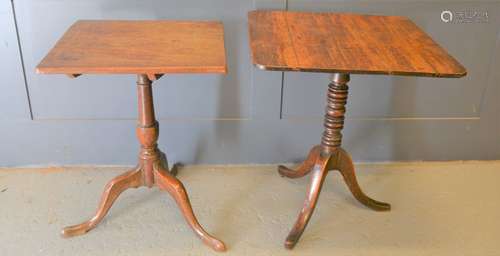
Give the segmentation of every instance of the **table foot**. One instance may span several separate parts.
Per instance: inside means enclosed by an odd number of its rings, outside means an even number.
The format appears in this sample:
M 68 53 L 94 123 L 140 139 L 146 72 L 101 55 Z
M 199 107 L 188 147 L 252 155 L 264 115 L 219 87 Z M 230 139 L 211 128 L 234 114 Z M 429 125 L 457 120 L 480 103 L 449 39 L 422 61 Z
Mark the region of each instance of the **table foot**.
M 339 170 L 343 177 L 345 182 L 353 195 L 359 202 L 368 207 L 374 210 L 379 211 L 389 211 L 391 208 L 390 204 L 382 202 L 377 201 L 367 196 L 361 189 L 358 183 L 356 178 L 354 166 L 351 158 L 349 154 L 344 149 L 340 148 L 338 150 L 338 163 L 336 167 Z
M 107 213 L 115 201 L 119 196 L 122 192 L 130 188 L 136 188 L 143 185 L 143 177 L 140 166 L 137 168 L 127 172 L 111 180 L 106 186 L 104 191 L 102 195 L 101 201 L 95 215 L 89 220 L 78 225 L 70 226 L 64 228 L 61 233 L 63 237 L 71 237 L 84 234 L 93 229 L 96 225 L 100 223 Z
M 328 172 L 328 166 L 331 159 L 329 156 L 325 157 L 318 156 L 316 160 L 312 169 L 311 176 L 311 181 L 303 207 L 292 229 L 286 239 L 285 244 L 285 248 L 292 249 L 298 241 L 301 236 L 311 217 L 316 206 L 323 183 L 326 176 Z
M 278 170 L 279 174 L 283 177 L 292 178 L 298 178 L 302 177 L 306 175 L 312 170 L 314 165 L 320 154 L 321 148 L 320 146 L 315 146 L 310 150 L 309 154 L 304 162 L 299 166 L 297 170 L 294 170 L 286 167 L 282 165 L 278 166 Z
M 184 187 L 182 183 L 168 171 L 158 166 L 155 171 L 155 177 L 157 184 L 160 189 L 169 193 L 175 200 L 177 204 L 181 210 L 188 224 L 204 243 L 209 246 L 216 251 L 226 251 L 226 247 L 224 243 L 207 233 L 202 227 L 199 223 L 192 209 L 188 196 Z

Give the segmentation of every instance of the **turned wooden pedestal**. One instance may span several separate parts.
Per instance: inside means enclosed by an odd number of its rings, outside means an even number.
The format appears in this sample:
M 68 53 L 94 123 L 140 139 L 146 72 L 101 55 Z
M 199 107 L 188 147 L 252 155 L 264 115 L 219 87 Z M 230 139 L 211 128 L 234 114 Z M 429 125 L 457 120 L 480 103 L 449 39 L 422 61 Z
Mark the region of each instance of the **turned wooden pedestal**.
M 137 74 L 138 114 L 136 133 L 141 145 L 137 167 L 111 180 L 106 186 L 96 213 L 91 219 L 78 225 L 63 228 L 62 234 L 66 237 L 84 234 L 95 227 L 104 217 L 120 194 L 127 189 L 143 186 L 151 187 L 156 186 L 160 189 L 167 192 L 173 197 L 189 225 L 202 241 L 216 251 L 226 251 L 224 243 L 206 232 L 196 219 L 183 184 L 175 176 L 175 168 L 169 169 L 166 157 L 158 148 L 159 125 L 155 117 L 152 87 L 152 82 L 167 73 L 226 73 L 226 67 L 222 24 L 218 22 L 132 21 L 77 21 L 67 32 L 37 67 L 38 73 L 66 74 L 72 77 L 77 77 L 81 74 Z
M 302 234 L 315 208 L 324 180 L 329 170 L 339 170 L 351 192 L 358 201 L 372 209 L 380 211 L 390 210 L 389 204 L 374 200 L 365 195 L 358 184 L 350 155 L 341 146 L 345 111 L 348 95 L 348 82 L 351 74 L 376 74 L 445 77 L 460 77 L 466 74 L 465 68 L 447 53 L 409 19 L 399 16 L 381 16 L 334 13 L 290 12 L 282 11 L 251 11 L 249 15 L 249 31 L 253 65 L 261 69 L 280 71 L 320 72 L 333 74 L 327 92 L 327 102 L 324 123 L 325 129 L 321 140 L 321 144 L 312 148 L 306 160 L 295 171 L 283 166 L 278 167 L 280 175 L 291 178 L 299 178 L 311 172 L 311 181 L 303 207 L 285 242 L 285 247 L 289 249 L 294 247 Z

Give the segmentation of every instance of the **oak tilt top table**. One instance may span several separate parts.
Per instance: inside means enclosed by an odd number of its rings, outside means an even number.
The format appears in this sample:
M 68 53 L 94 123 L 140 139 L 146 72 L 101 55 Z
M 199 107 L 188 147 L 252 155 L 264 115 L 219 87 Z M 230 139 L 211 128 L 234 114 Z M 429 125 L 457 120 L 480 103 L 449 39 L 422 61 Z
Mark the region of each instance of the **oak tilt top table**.
M 312 171 L 312 178 L 303 207 L 285 242 L 285 248 L 292 249 L 300 238 L 315 208 L 323 182 L 329 170 L 339 170 L 354 197 L 363 204 L 372 209 L 382 211 L 390 210 L 389 204 L 374 200 L 365 195 L 358 184 L 350 155 L 341 147 L 342 135 L 348 92 L 347 84 L 351 74 L 377 74 L 438 77 L 461 77 L 467 74 L 465 68 L 412 22 L 408 18 L 397 16 L 381 16 L 338 13 L 322 13 L 275 11 L 253 11 L 248 14 L 250 44 L 253 62 L 259 69 L 284 71 L 319 72 L 332 73 L 327 93 L 327 103 L 324 120 L 324 130 L 320 145 L 312 148 L 306 160 L 295 171 L 280 165 L 278 170 L 281 176 L 292 178 L 302 177 Z
M 166 20 L 150 21 L 95 21 L 90 20 L 75 22 L 37 67 L 37 72 L 47 74 L 66 74 L 73 78 L 83 74 L 137 74 L 138 110 L 138 121 L 136 133 L 141 146 L 137 167 L 111 180 L 107 185 L 96 213 L 89 221 L 63 229 L 62 234 L 67 237 L 83 234 L 95 227 L 104 217 L 116 199 L 124 190 L 141 186 L 151 187 L 155 185 L 167 192 L 175 199 L 189 225 L 202 240 L 206 244 L 217 251 L 226 251 L 224 243 L 207 233 L 198 222 L 194 214 L 183 184 L 175 176 L 175 165 L 170 171 L 165 155 L 156 147 L 159 134 L 158 123 L 155 119 L 152 89 L 152 82 L 167 73 L 226 73 L 226 64 L 223 27 L 222 23 L 209 21 L 170 21 Z

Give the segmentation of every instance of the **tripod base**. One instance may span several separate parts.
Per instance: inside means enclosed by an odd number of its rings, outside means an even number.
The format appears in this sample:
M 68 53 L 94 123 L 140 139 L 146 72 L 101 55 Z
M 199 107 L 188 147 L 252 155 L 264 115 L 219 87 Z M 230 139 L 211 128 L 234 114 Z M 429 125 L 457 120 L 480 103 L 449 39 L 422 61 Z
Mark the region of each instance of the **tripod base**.
M 101 201 L 95 214 L 91 219 L 78 225 L 66 227 L 62 231 L 63 237 L 70 237 L 85 234 L 96 226 L 105 216 L 114 202 L 122 192 L 130 188 L 137 188 L 143 186 L 151 187 L 156 186 L 162 190 L 167 192 L 174 198 L 184 217 L 189 225 L 202 241 L 216 251 L 225 251 L 226 248 L 223 242 L 210 235 L 201 227 L 194 214 L 186 191 L 183 185 L 175 176 L 176 172 L 176 168 L 169 170 L 166 156 L 158 149 L 157 144 L 159 133 L 159 125 L 155 118 L 154 111 L 152 88 L 152 82 L 146 74 L 138 75 L 137 85 L 138 93 L 138 106 L 139 110 L 138 125 L 136 129 L 137 137 L 141 145 L 141 149 L 139 155 L 139 163 L 137 167 L 111 180 L 106 186 L 102 196 Z M 152 78 L 160 78 L 158 76 Z
M 352 160 L 349 154 L 343 149 L 339 147 L 333 153 L 321 153 L 321 146 L 318 145 L 312 148 L 306 160 L 299 166 L 297 170 L 293 170 L 284 166 L 278 166 L 279 175 L 290 178 L 299 178 L 311 173 L 311 182 L 304 205 L 292 229 L 286 239 L 285 246 L 287 249 L 291 249 L 295 246 L 307 225 L 314 210 L 325 178 L 329 170 L 338 170 L 342 175 L 347 185 L 354 196 L 357 200 L 366 206 L 374 210 L 381 211 L 387 211 L 391 208 L 389 204 L 372 199 L 363 193 L 357 181 Z
M 136 168 L 125 173 L 111 180 L 106 186 L 102 195 L 101 201 L 95 215 L 89 220 L 77 225 L 67 227 L 62 230 L 63 237 L 70 237 L 85 234 L 96 226 L 105 216 L 114 202 L 123 191 L 130 188 L 137 188 L 143 186 L 147 186 L 145 179 L 145 174 L 151 170 L 154 175 L 154 184 L 162 190 L 168 192 L 175 200 L 189 225 L 205 244 L 217 251 L 226 251 L 224 243 L 207 233 L 198 222 L 194 214 L 185 189 L 183 185 L 175 176 L 177 170 L 176 165 L 169 172 L 167 162 L 159 159 L 150 164 L 141 163 Z

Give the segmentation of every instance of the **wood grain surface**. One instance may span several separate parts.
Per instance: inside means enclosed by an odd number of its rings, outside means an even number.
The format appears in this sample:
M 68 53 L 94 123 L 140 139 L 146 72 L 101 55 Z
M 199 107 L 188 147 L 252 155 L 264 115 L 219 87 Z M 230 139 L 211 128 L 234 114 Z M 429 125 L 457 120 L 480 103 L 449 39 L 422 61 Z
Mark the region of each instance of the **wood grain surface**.
M 226 73 L 226 64 L 223 27 L 222 23 L 211 21 L 170 21 L 166 20 L 148 21 L 111 21 L 84 20 L 75 22 L 36 68 L 38 73 L 80 74 L 85 73 L 113 73 L 144 74 L 148 75 L 170 73 Z
M 384 74 L 418 76 L 453 77 L 460 77 L 466 75 L 466 69 L 408 18 L 399 16 L 385 16 L 363 15 L 344 13 L 325 13 L 274 11 L 253 11 L 248 14 L 250 44 L 253 62 L 258 68 L 270 70 L 316 72 L 371 74 Z

